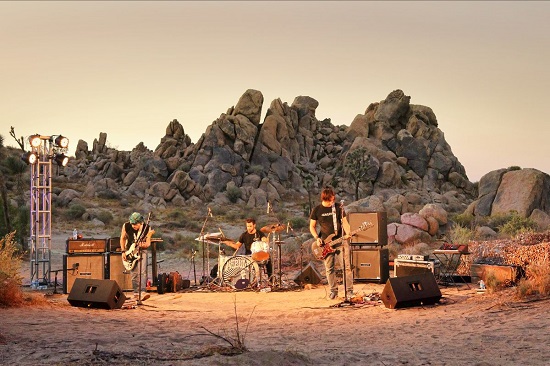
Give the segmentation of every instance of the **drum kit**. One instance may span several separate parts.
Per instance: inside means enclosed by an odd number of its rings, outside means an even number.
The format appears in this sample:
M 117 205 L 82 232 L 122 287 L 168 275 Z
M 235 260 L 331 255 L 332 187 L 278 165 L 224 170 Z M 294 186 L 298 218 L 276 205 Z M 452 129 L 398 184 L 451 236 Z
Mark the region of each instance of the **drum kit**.
M 226 255 L 225 250 L 222 244 L 233 247 L 234 241 L 225 237 L 222 231 L 214 233 L 207 233 L 195 239 L 206 244 L 218 246 L 218 259 L 216 277 L 211 283 L 221 286 L 228 286 L 235 289 L 243 289 L 250 288 L 259 290 L 270 286 L 282 288 L 281 253 L 282 255 L 281 246 L 285 241 L 280 240 L 280 234 L 287 229 L 286 225 L 278 223 L 277 224 L 267 225 L 259 229 L 271 240 L 267 242 L 261 241 L 256 241 L 251 244 L 251 255 Z M 262 278 L 262 272 L 269 260 L 277 262 L 277 269 L 276 274 L 268 278 Z M 276 248 L 276 255 L 272 255 Z

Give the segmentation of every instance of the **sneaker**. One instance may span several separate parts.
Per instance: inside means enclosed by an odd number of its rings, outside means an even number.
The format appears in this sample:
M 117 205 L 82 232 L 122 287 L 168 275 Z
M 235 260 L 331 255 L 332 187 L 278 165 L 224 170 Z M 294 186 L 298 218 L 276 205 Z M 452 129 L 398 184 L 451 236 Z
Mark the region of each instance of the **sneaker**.
M 331 292 L 329 295 L 329 299 L 333 300 L 334 299 L 337 297 L 338 293 L 336 292 Z
M 354 297 L 354 293 L 352 291 L 348 291 L 347 294 L 347 298 L 352 298 Z

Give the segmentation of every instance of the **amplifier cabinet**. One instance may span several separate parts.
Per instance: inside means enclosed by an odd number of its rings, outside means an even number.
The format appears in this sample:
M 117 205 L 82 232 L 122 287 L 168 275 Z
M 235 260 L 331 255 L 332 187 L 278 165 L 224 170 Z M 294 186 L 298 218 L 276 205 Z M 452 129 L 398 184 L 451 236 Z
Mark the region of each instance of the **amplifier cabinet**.
M 394 261 L 394 277 L 399 277 L 416 275 L 423 274 L 429 272 L 435 275 L 437 275 L 439 271 L 439 262 L 433 261 L 435 260 L 427 261 L 412 260 L 396 258 Z
M 65 254 L 63 257 L 63 292 L 68 293 L 70 292 L 74 283 L 77 278 L 102 280 L 104 279 L 105 267 L 105 257 L 101 254 Z
M 352 267 L 355 280 L 359 280 L 370 281 L 380 283 L 385 283 L 389 277 L 389 252 L 387 248 L 374 248 L 358 247 L 361 249 L 356 249 L 356 247 L 352 245 Z
M 350 244 L 370 244 L 384 246 L 388 244 L 387 227 L 387 212 L 350 212 L 347 216 L 351 231 L 357 230 L 363 222 L 369 222 L 373 224 L 373 226 L 364 231 L 360 231 L 350 239 Z
M 70 254 L 83 253 L 103 253 L 107 251 L 107 245 L 108 239 L 67 239 L 66 244 L 66 253 Z
M 122 255 L 119 251 L 118 253 L 105 253 L 105 279 L 115 280 L 120 288 L 124 291 L 131 291 L 133 290 L 130 271 L 126 271 L 125 267 L 123 266 L 122 259 Z

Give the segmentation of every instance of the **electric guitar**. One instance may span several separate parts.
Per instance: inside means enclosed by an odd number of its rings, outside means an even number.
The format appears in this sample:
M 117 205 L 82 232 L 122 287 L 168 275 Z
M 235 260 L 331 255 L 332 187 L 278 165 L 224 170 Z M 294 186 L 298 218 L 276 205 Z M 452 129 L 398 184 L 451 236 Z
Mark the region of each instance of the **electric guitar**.
M 145 236 L 144 233 L 149 226 L 150 213 L 147 221 L 143 226 L 142 231 L 139 238 L 130 246 L 130 248 L 125 251 L 126 259 L 122 261 L 124 266 L 127 271 L 131 271 L 135 266 L 138 261 L 141 257 L 140 250 L 141 249 L 140 244 L 146 242 L 147 238 L 149 238 L 156 232 L 150 228 Z
M 340 243 L 344 240 L 344 236 L 334 240 L 330 240 L 337 234 L 335 233 L 330 235 L 324 240 L 322 245 L 319 245 L 317 241 L 313 241 L 311 249 L 313 254 L 316 259 L 321 260 L 325 259 L 329 254 L 335 252 L 334 246 Z M 374 224 L 370 222 L 364 221 L 360 226 L 360 227 L 348 234 L 351 237 L 362 231 L 364 231 L 374 226 Z

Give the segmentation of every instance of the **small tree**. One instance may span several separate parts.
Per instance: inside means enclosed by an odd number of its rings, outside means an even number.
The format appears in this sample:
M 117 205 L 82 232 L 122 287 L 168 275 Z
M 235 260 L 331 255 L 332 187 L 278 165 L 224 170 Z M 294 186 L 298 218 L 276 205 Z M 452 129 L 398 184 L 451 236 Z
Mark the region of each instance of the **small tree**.
M 303 177 L 303 185 L 306 190 L 308 193 L 308 202 L 309 206 L 308 213 L 311 213 L 312 207 L 312 191 L 315 186 L 317 182 L 315 181 L 317 181 L 316 177 L 309 173 L 305 173 Z
M 370 160 L 370 154 L 366 154 L 366 149 L 363 147 L 361 147 L 349 152 L 346 157 L 344 165 L 346 169 L 348 176 L 350 180 L 354 185 L 355 189 L 355 200 L 359 200 L 359 187 L 360 183 L 364 180 L 368 173 L 370 166 L 369 164 Z

